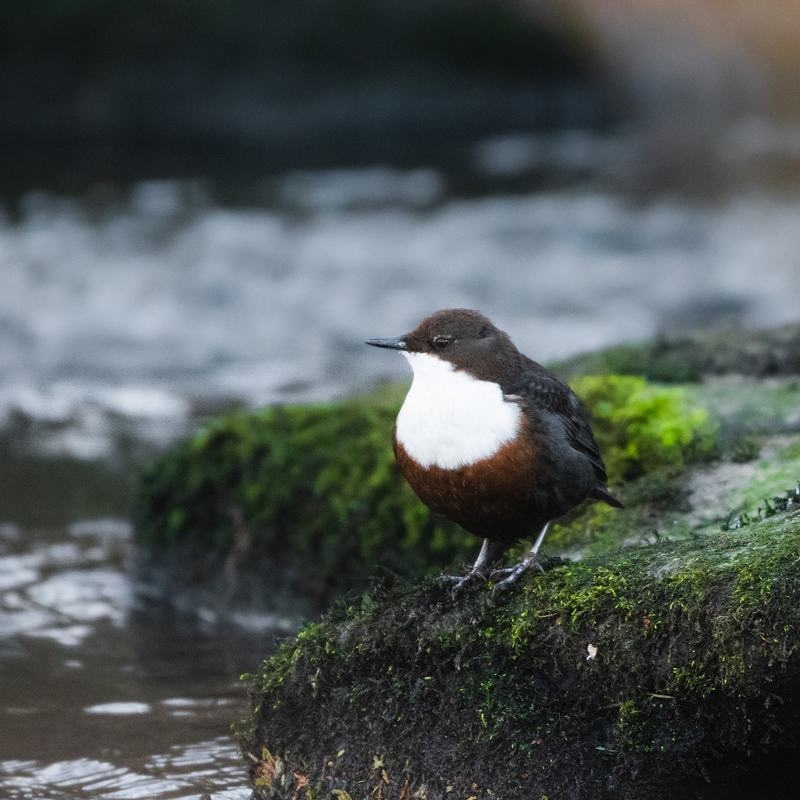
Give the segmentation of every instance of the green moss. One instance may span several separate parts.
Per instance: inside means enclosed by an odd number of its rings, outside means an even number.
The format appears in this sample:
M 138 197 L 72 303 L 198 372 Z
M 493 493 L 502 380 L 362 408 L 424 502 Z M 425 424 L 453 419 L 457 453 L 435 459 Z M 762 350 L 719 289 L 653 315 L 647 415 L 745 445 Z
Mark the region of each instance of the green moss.
M 710 420 L 706 410 L 688 405 L 684 389 L 652 386 L 642 379 L 630 376 L 605 375 L 577 378 L 571 383 L 574 390 L 590 410 L 595 435 L 602 444 L 603 457 L 611 480 L 633 478 L 657 469 L 681 467 L 688 452 L 699 456 L 712 450 L 716 436 L 716 425 Z
M 392 429 L 404 392 L 396 387 L 336 404 L 271 408 L 256 412 L 234 411 L 212 422 L 143 472 L 139 499 L 134 514 L 138 543 L 146 547 L 186 546 L 229 554 L 244 546 L 253 554 L 268 557 L 280 567 L 294 566 L 296 590 L 322 600 L 341 590 L 364 585 L 377 566 L 402 574 L 425 574 L 475 557 L 476 539 L 451 523 L 435 519 L 399 475 L 391 448 Z M 679 389 L 654 387 L 635 377 L 604 376 L 580 378 L 574 387 L 587 403 L 612 480 L 640 476 L 651 471 L 678 466 L 713 440 L 713 428 L 703 411 L 687 406 Z M 623 538 L 604 535 L 615 511 L 595 503 L 579 511 L 552 537 L 553 546 L 572 547 L 591 542 L 597 533 L 618 544 Z M 633 513 L 625 518 L 633 526 L 640 518 Z
M 689 797 L 674 787 L 707 769 L 725 776 L 770 749 L 795 743 L 800 733 L 798 628 L 800 611 L 795 599 L 800 585 L 800 521 L 795 510 L 742 530 L 550 566 L 544 575 L 529 574 L 504 593 L 493 595 L 485 585 L 454 600 L 448 588 L 435 581 L 373 589 L 369 605 L 341 606 L 292 642 L 251 681 L 253 709 L 241 748 L 257 758 L 263 746 L 280 755 L 322 796 L 344 791 L 354 799 L 371 797 L 383 785 L 384 797 L 399 797 L 401 788 L 427 786 L 427 797 L 573 797 Z M 291 798 L 294 786 L 268 796 Z M 373 758 L 383 764 L 376 774 Z
M 287 564 L 303 563 L 303 588 L 315 594 L 362 582 L 377 564 L 394 571 L 418 574 L 472 555 L 475 539 L 450 523 L 435 520 L 397 473 L 391 446 L 391 430 L 400 404 L 391 392 L 382 392 L 374 396 L 335 404 L 271 408 L 258 412 L 234 412 L 212 422 L 143 473 L 139 500 L 135 513 L 138 542 L 149 547 L 191 542 L 194 546 L 230 550 L 244 528 L 253 550 Z
M 660 338 L 650 342 L 621 345 L 578 356 L 554 366 L 555 371 L 568 378 L 580 375 L 613 374 L 639 376 L 652 381 L 663 383 L 678 383 L 695 382 L 701 380 L 703 373 L 703 363 L 697 356 L 689 357 L 688 348 L 686 341 L 672 341 Z

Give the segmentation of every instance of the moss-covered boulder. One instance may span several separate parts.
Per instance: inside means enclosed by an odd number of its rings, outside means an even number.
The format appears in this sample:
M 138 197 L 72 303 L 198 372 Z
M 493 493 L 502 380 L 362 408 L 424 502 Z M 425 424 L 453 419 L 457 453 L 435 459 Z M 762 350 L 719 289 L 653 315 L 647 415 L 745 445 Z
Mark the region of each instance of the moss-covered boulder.
M 641 376 L 655 382 L 666 383 L 697 382 L 710 376 L 736 374 L 760 378 L 800 374 L 800 324 L 758 330 L 748 329 L 703 330 L 690 332 L 683 336 L 659 337 L 649 341 L 621 345 L 576 356 L 552 367 L 558 374 L 568 379 L 575 376 L 612 373 Z
M 335 594 L 364 586 L 377 567 L 403 574 L 421 574 L 470 556 L 475 539 L 453 524 L 433 518 L 396 471 L 391 445 L 392 428 L 402 400 L 402 390 L 391 389 L 337 403 L 235 411 L 213 420 L 143 472 L 134 518 L 144 572 L 152 578 L 156 564 L 167 565 L 163 583 L 218 583 L 221 599 L 234 576 L 239 600 L 253 602 L 257 580 L 265 603 L 285 595 L 284 607 L 298 606 L 298 597 L 308 601 L 300 611 L 323 607 Z
M 569 562 L 549 562 L 545 574 L 529 574 L 501 594 L 484 585 L 453 599 L 449 586 L 433 580 L 376 589 L 354 605 L 340 607 L 287 642 L 251 681 L 252 711 L 239 730 L 256 798 L 367 800 L 439 799 L 656 798 L 791 796 L 771 793 L 794 773 L 784 757 L 800 735 L 800 518 L 797 495 L 790 497 L 781 512 L 736 530 Z
M 479 542 L 452 523 L 433 517 L 400 476 L 391 447 L 392 430 L 406 387 L 396 387 L 337 403 L 232 412 L 214 420 L 144 471 L 135 515 L 141 577 L 167 595 L 178 587 L 205 592 L 208 605 L 214 596 L 235 603 L 301 613 L 324 607 L 336 594 L 365 587 L 377 568 L 405 576 L 431 574 L 476 557 Z M 612 482 L 635 479 L 654 472 L 676 469 L 714 449 L 716 423 L 678 387 L 656 387 L 635 376 L 579 377 L 574 386 L 590 408 Z M 576 522 L 572 517 L 553 535 L 560 546 L 580 547 L 586 522 L 599 508 L 590 504 Z M 187 604 L 205 603 L 199 595 Z

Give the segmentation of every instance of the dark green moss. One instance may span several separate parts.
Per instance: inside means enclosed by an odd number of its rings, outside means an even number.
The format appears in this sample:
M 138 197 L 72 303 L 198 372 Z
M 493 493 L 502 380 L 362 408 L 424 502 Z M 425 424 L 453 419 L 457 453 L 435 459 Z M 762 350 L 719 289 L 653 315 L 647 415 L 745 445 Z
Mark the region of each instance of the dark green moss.
M 279 569 L 302 563 L 303 570 L 293 572 L 299 592 L 325 600 L 331 593 L 363 584 L 378 564 L 389 570 L 404 573 L 423 573 L 469 557 L 475 549 L 474 538 L 452 524 L 435 520 L 397 473 L 391 446 L 391 430 L 400 404 L 394 391 L 336 404 L 272 408 L 257 412 L 233 412 L 213 422 L 143 472 L 139 500 L 134 513 L 139 544 L 150 547 L 191 545 L 199 550 L 230 552 L 244 546 L 252 556 L 268 556 Z
M 692 347 L 685 341 L 669 341 L 665 339 L 658 339 L 652 342 L 622 345 L 574 357 L 553 367 L 557 373 L 567 378 L 579 375 L 605 374 L 609 373 L 640 376 L 650 380 L 665 383 L 682 383 L 699 381 L 702 376 L 702 360 L 695 355 L 687 358 L 686 350 Z
M 241 733 L 242 750 L 252 761 L 251 778 L 258 778 L 258 796 L 273 798 L 388 798 L 502 797 L 637 798 L 692 797 L 700 775 L 733 780 L 771 750 L 796 745 L 800 733 L 798 632 L 800 628 L 800 518 L 788 512 L 747 528 L 682 543 L 668 543 L 585 560 L 552 564 L 544 575 L 530 574 L 505 592 L 495 595 L 484 585 L 454 600 L 446 586 L 432 580 L 374 590 L 367 602 L 337 609 L 284 645 L 251 681 L 252 712 Z
M 708 375 L 741 374 L 760 378 L 781 375 L 797 375 L 800 371 L 800 325 L 792 325 L 758 331 L 740 329 L 698 332 L 683 337 L 659 337 L 654 340 L 638 344 L 618 346 L 574 357 L 553 367 L 563 377 L 612 373 L 641 376 L 656 383 L 681 383 L 697 381 Z

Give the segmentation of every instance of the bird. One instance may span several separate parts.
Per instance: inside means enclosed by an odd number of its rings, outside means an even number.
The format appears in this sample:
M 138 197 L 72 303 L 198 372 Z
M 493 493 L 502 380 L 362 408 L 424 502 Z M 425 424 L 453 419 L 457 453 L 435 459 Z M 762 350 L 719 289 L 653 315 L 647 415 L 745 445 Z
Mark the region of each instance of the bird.
M 425 318 L 410 333 L 394 338 L 369 339 L 367 345 L 399 351 L 410 362 L 414 378 L 394 424 L 393 447 L 399 470 L 421 501 L 436 515 L 451 520 L 484 541 L 476 561 L 465 576 L 442 576 L 456 582 L 453 593 L 476 581 L 495 580 L 494 589 L 509 585 L 531 567 L 543 571 L 537 555 L 550 523 L 587 499 L 602 501 L 618 509 L 624 505 L 608 491 L 605 467 L 584 407 L 569 386 L 544 367 L 521 353 L 507 334 L 478 311 L 458 308 L 441 310 Z M 510 547 L 524 538 L 535 542 L 525 557 L 514 566 L 491 569 Z

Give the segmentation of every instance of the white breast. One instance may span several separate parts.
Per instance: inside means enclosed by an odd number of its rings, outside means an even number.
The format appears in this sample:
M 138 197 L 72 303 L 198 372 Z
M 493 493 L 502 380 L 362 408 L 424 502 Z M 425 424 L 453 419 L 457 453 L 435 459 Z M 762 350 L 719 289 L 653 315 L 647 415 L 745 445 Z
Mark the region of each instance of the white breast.
M 403 352 L 414 370 L 414 380 L 397 419 L 396 436 L 408 455 L 424 467 L 435 466 L 445 469 L 455 469 L 491 456 L 505 443 L 515 438 L 519 429 L 521 413 L 517 403 L 504 401 L 502 390 L 498 384 L 478 380 L 462 371 L 455 370 L 452 364 L 433 355 Z

